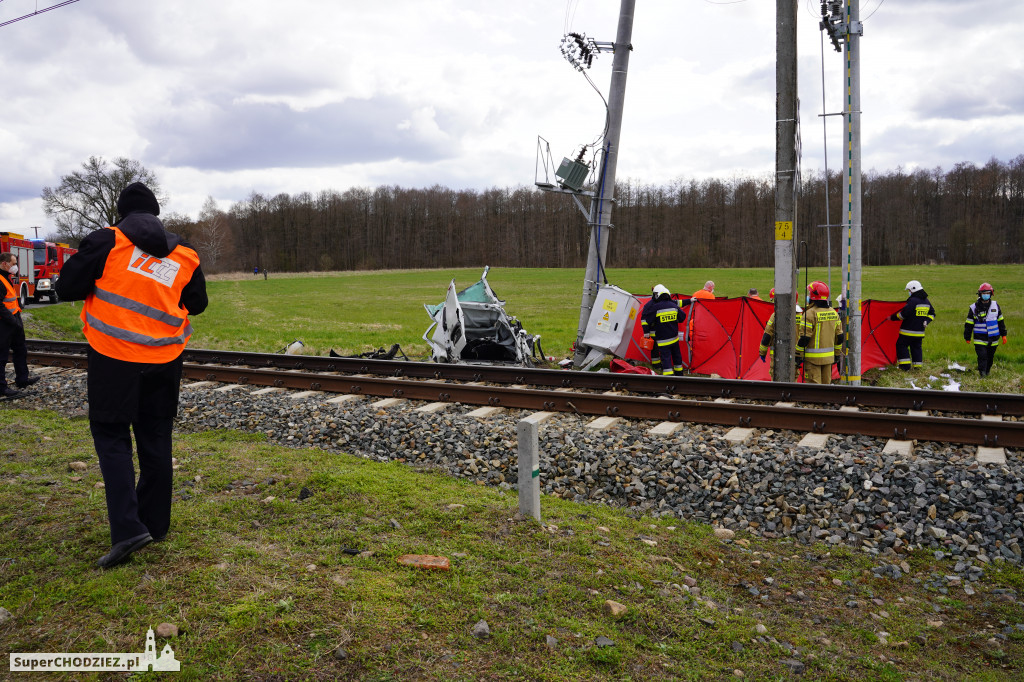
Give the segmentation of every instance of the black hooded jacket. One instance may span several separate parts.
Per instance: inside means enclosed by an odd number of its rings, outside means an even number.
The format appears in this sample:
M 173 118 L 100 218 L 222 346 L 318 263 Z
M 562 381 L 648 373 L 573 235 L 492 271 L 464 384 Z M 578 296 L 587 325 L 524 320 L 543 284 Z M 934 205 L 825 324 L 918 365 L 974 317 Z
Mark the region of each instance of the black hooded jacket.
M 55 287 L 59 297 L 65 301 L 83 300 L 93 292 L 96 280 L 102 277 L 107 257 L 115 243 L 115 232 L 109 229 L 98 229 L 86 236 L 81 243 L 78 252 L 63 266 Z M 147 253 L 159 258 L 167 257 L 177 245 L 193 248 L 177 235 L 167 231 L 158 217 L 143 211 L 133 211 L 121 220 L 116 225 L 132 243 Z M 180 305 L 191 315 L 201 314 L 208 305 L 204 274 L 198 267 L 182 291 Z
M 903 308 L 888 318 L 893 321 L 901 321 L 900 335 L 924 337 L 927 325 L 935 319 L 935 310 L 928 300 L 926 292 L 922 289 L 910 294 Z
M 134 422 L 141 416 L 162 419 L 173 419 L 177 411 L 179 388 L 182 371 L 182 356 L 168 363 L 157 364 L 128 362 L 105 356 L 89 347 L 88 393 L 90 422 Z M 99 229 L 84 237 L 77 252 L 64 265 L 56 284 L 56 292 L 63 300 L 84 300 L 94 291 L 96 280 L 102 277 L 108 256 L 115 244 L 115 232 L 110 229 Z M 115 225 L 138 247 L 157 258 L 167 257 L 177 245 L 192 248 L 177 235 L 166 231 L 158 217 L 147 211 L 131 211 Z M 204 274 L 198 266 L 181 294 L 179 304 L 191 315 L 202 313 L 208 305 Z

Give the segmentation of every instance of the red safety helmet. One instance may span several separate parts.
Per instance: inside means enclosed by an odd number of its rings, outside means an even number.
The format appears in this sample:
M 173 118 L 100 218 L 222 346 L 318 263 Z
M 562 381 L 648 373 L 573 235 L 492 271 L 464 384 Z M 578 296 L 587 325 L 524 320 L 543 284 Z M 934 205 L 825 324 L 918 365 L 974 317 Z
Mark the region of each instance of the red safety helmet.
M 990 293 L 994 292 L 992 285 L 986 282 L 985 282 L 980 285 L 978 292 L 980 294 L 984 292 L 988 292 Z
M 776 291 L 774 287 L 770 290 L 769 295 L 769 300 L 773 300 L 775 296 Z
M 830 296 L 830 291 L 828 285 L 820 281 L 814 281 L 808 285 L 807 290 L 809 294 L 809 298 L 812 300 L 828 300 Z

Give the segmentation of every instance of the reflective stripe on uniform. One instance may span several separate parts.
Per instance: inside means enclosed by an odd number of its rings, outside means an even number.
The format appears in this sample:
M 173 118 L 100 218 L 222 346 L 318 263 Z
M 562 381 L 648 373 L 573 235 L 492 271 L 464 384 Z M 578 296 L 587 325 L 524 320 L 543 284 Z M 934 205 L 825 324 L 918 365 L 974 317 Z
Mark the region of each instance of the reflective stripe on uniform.
M 672 338 L 663 340 L 658 340 L 657 343 L 658 347 L 670 345 L 674 343 L 678 342 L 679 338 L 678 335 Z
M 186 320 L 129 298 L 95 287 L 95 298 L 116 306 L 126 309 L 178 329 Z
M 180 335 L 172 337 L 153 337 L 134 332 L 110 325 L 99 320 L 92 315 L 87 313 L 86 318 L 89 325 L 93 329 L 114 338 L 142 345 L 154 347 L 165 346 L 185 343 L 192 333 L 192 328 L 189 322 Z

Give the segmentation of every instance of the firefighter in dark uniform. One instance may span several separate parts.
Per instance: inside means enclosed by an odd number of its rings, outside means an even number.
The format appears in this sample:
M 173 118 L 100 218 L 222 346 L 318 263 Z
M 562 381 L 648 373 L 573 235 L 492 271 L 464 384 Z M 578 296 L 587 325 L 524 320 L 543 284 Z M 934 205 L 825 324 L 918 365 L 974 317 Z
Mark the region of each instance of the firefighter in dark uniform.
M 810 299 L 808 307 L 804 314 L 801 336 L 797 345 L 803 349 L 804 363 L 804 379 L 805 383 L 830 384 L 832 379 L 832 366 L 836 360 L 836 352 L 840 351 L 844 336 L 839 315 L 830 305 L 829 297 L 830 293 L 829 288 L 824 282 L 816 281 L 808 285 L 807 289 Z
M 927 295 L 919 281 L 913 279 L 907 283 L 905 288 L 909 295 L 904 308 L 890 316 L 890 320 L 901 321 L 898 339 L 896 345 L 896 352 L 899 369 L 909 371 L 912 366 L 916 368 L 921 366 L 923 361 L 922 344 L 927 325 L 935 319 L 935 310 L 928 300 Z
M 1007 332 L 1001 309 L 993 298 L 994 290 L 991 284 L 985 282 L 979 288 L 977 301 L 971 304 L 968 311 L 964 329 L 964 340 L 973 343 L 977 358 L 979 375 L 983 377 L 988 375 L 992 366 L 995 353 L 1001 339 L 1002 344 L 1007 344 Z
M 654 339 L 655 346 L 651 351 L 651 360 L 654 371 L 663 375 L 683 374 L 682 358 L 679 341 L 679 326 L 685 319 L 685 312 L 682 308 L 684 303 L 673 300 L 668 289 L 659 283 L 652 288 L 652 296 L 641 312 L 641 322 L 644 335 Z
M 82 312 L 83 331 L 88 343 L 88 395 L 90 427 L 104 480 L 112 547 L 96 564 L 106 569 L 121 563 L 148 543 L 162 540 L 169 531 L 172 493 L 172 428 L 176 414 L 182 369 L 182 354 L 193 331 L 187 316 L 204 312 L 209 301 L 198 255 L 181 237 L 166 231 L 158 217 L 160 210 L 156 197 L 146 185 L 136 182 L 123 189 L 116 204 L 121 218 L 113 227 L 95 230 L 82 241 L 78 252 L 65 263 L 55 288 L 63 300 L 84 300 Z M 139 479 L 135 479 L 132 440 L 133 433 L 139 461 Z

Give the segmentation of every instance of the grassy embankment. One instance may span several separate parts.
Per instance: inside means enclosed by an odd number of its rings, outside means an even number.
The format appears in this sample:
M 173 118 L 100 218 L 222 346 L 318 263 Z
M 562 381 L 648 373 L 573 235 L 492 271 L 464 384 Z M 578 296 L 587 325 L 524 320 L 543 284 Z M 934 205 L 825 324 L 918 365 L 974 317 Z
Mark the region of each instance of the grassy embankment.
M 421 338 L 430 321 L 422 305 L 442 302 L 449 279 L 454 277 L 459 290 L 477 281 L 483 269 L 295 274 L 274 274 L 268 281 L 245 274 L 217 277 L 209 285 L 211 304 L 207 312 L 194 318 L 192 347 L 276 352 L 295 339 L 303 340 L 306 354 L 326 355 L 331 348 L 346 355 L 399 343 L 407 355 L 425 357 L 429 349 Z M 905 300 L 904 284 L 910 279 L 921 280 L 938 314 L 924 341 L 925 366 L 906 375 L 895 368 L 865 372 L 865 382 L 903 387 L 910 380 L 922 387 L 954 361 L 973 370 L 976 363 L 973 348 L 962 340 L 963 320 L 981 281 L 993 283 L 1009 329 L 1009 344 L 998 349 L 994 372 L 983 380 L 972 370 L 961 377 L 963 390 L 1021 392 L 1024 364 L 1024 275 L 1020 266 L 921 266 L 865 268 L 862 287 L 864 299 Z M 545 353 L 558 358 L 567 356 L 576 333 L 582 282 L 582 270 L 522 269 L 493 268 L 488 279 L 497 294 L 507 301 L 506 311 L 518 317 L 528 331 L 539 336 Z M 609 281 L 631 292 L 646 293 L 654 283 L 663 283 L 673 291 L 693 293 L 708 279 L 716 280 L 718 295 L 739 296 L 756 286 L 765 299 L 774 279 L 771 269 L 610 270 Z M 79 307 L 63 304 L 33 310 L 26 334 L 42 338 L 80 338 Z M 824 269 L 811 270 L 810 279 L 827 277 Z M 833 268 L 834 290 L 839 291 L 839 268 Z
M 176 437 L 177 479 L 172 531 L 166 542 L 143 549 L 128 564 L 104 572 L 91 565 L 108 544 L 103 493 L 86 421 L 0 407 L 0 604 L 14 615 L 0 626 L 0 652 L 141 652 L 147 628 L 169 621 L 179 628 L 171 643 L 185 680 L 636 680 L 731 679 L 792 679 L 786 661 L 800 660 L 807 680 L 1011 680 L 1024 674 L 1024 610 L 994 590 L 1024 591 L 1024 572 L 1008 565 L 988 566 L 973 596 L 954 586 L 945 594 L 924 584 L 953 572 L 952 562 L 920 551 L 901 558 L 908 573 L 898 580 L 876 578 L 870 569 L 879 562 L 853 550 L 739 536 L 733 541 L 716 540 L 710 527 L 681 521 L 638 519 L 626 511 L 542 498 L 545 527 L 515 518 L 516 496 L 398 465 L 373 463 L 343 454 L 271 446 L 260 436 L 220 431 Z M 449 572 L 428 572 L 400 566 L 395 557 L 407 553 L 446 555 L 453 561 Z M 477 640 L 470 632 L 479 619 L 488 622 L 491 637 Z M 629 609 L 619 620 L 603 611 L 609 599 Z M 98 676 L 78 672 L 72 679 L 124 679 L 123 673 Z M 701 591 L 699 600 L 680 589 L 690 577 Z M 68 471 L 75 459 L 90 465 L 85 472 Z M 596 647 L 599 636 L 613 641 L 613 646 Z M 370 553 L 351 557 L 345 547 Z

